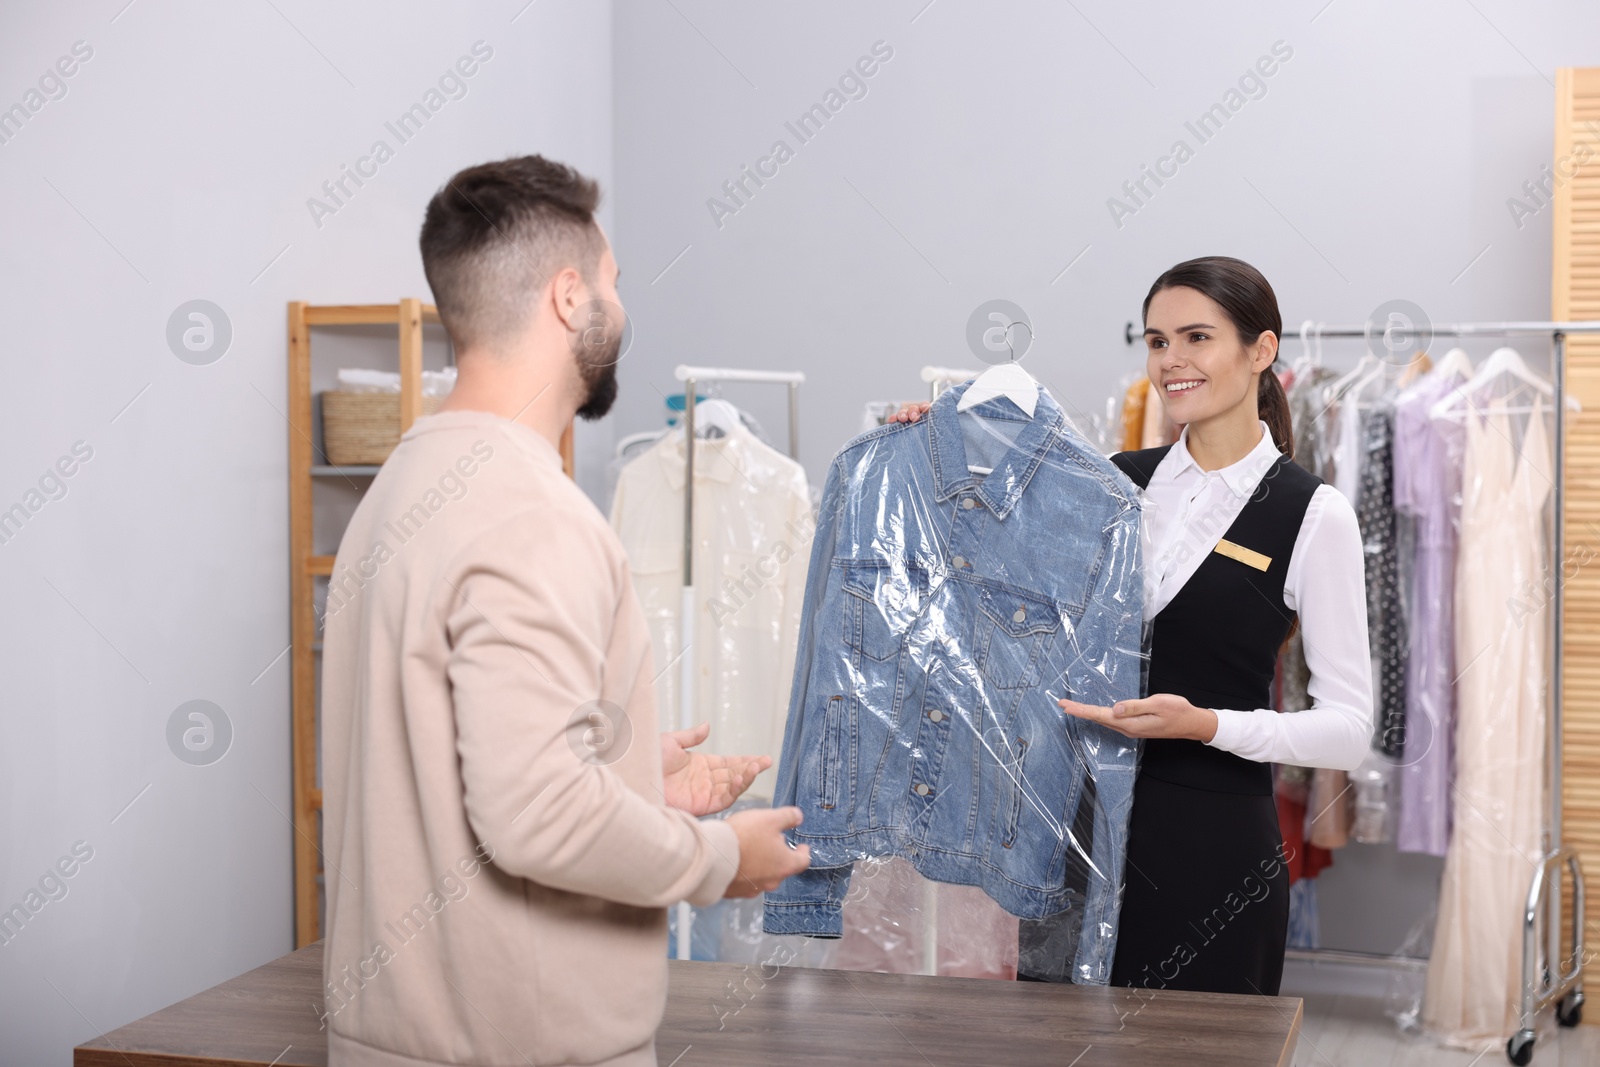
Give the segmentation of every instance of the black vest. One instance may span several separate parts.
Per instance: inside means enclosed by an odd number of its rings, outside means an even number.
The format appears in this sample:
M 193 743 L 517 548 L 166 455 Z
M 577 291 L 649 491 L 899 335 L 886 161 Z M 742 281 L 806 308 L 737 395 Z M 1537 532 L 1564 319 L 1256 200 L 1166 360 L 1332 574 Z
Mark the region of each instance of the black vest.
M 1295 618 L 1282 602 L 1287 569 L 1305 512 L 1321 480 L 1282 456 L 1266 474 L 1222 540 L 1244 549 L 1251 563 L 1212 550 L 1183 587 L 1152 622 L 1148 693 L 1176 693 L 1199 707 L 1250 710 L 1270 708 L 1277 657 Z M 1271 765 L 1240 757 L 1192 739 L 1146 739 L 1139 773 L 1172 783 L 1217 792 L 1266 795 L 1272 794 Z M 1143 490 L 1171 446 L 1116 454 L 1111 459 Z

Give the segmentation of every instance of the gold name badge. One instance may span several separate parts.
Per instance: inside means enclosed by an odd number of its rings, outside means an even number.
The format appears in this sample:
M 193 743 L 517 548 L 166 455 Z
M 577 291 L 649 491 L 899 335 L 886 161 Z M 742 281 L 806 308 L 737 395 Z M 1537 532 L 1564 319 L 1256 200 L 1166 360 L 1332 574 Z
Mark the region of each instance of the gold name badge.
M 1218 553 L 1243 563 L 1263 572 L 1268 570 L 1272 561 L 1270 557 L 1224 539 L 1220 539 L 1214 550 Z

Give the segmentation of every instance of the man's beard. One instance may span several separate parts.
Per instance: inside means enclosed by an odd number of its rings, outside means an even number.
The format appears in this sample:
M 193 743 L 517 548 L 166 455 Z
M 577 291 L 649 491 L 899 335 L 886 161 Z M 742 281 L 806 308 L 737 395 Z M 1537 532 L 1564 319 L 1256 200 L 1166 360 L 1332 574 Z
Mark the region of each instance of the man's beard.
M 586 332 L 580 330 L 572 344 L 573 353 L 585 391 L 583 402 L 576 412 L 577 416 L 587 421 L 594 421 L 606 416 L 618 395 L 617 366 L 623 338 L 621 329 L 606 329 L 605 341 L 599 345 L 585 344 Z

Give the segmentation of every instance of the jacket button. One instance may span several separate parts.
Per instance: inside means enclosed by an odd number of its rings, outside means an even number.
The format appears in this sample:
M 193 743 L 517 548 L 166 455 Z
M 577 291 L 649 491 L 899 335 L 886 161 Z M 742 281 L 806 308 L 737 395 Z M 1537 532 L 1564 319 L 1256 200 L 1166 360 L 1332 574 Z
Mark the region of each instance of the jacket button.
M 942 711 L 937 708 L 935 708 L 929 711 L 928 716 L 930 720 L 936 723 L 941 722 L 944 717 Z
M 930 794 L 931 790 L 927 784 L 923 783 L 919 783 L 914 787 L 914 791 L 920 796 L 926 796 Z
M 962 569 L 967 567 L 967 560 L 962 556 L 958 555 L 953 558 L 952 563 L 956 569 Z
M 1024 609 L 1019 608 L 1012 617 L 1014 622 L 1020 623 L 1024 622 L 1026 618 L 1026 614 Z
M 976 505 L 976 501 L 972 498 L 969 497 L 962 500 L 961 507 L 968 510 L 973 509 Z

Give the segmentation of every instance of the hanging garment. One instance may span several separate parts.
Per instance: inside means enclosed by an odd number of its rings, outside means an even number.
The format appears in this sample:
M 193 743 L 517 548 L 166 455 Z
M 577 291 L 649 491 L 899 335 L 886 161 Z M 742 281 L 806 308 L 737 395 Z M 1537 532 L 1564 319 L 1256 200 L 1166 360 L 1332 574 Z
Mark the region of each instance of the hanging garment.
M 1544 509 L 1550 492 L 1551 452 L 1538 402 L 1517 447 L 1513 426 L 1502 401 L 1491 401 L 1485 417 L 1469 411 L 1465 420 L 1462 514 L 1455 589 L 1455 660 L 1461 666 L 1457 697 L 1455 810 L 1423 1003 L 1423 1024 L 1448 1044 L 1469 1049 L 1504 1040 L 1519 1027 L 1523 915 L 1532 872 L 1540 859 L 1548 665 L 1546 631 L 1549 619 L 1542 588 L 1546 564 Z
M 1362 442 L 1360 502 L 1357 509 L 1365 553 L 1368 624 L 1377 685 L 1374 745 L 1390 757 L 1401 757 L 1405 740 L 1405 671 L 1407 644 L 1405 621 L 1401 606 L 1397 532 L 1393 494 L 1393 455 L 1394 405 L 1383 401 L 1361 419 Z
M 1304 880 L 1313 880 L 1324 869 L 1333 864 L 1331 851 L 1310 844 L 1306 838 L 1307 804 L 1303 801 L 1297 801 L 1282 792 L 1276 792 L 1274 797 L 1283 841 L 1289 859 L 1285 862 L 1291 885 Z
M 1340 408 L 1329 394 L 1329 386 L 1340 377 L 1336 372 L 1315 363 L 1302 368 L 1287 391 L 1295 440 L 1295 461 L 1330 485 L 1333 480 L 1333 433 Z M 1309 773 L 1307 840 L 1316 847 L 1331 850 L 1346 846 L 1354 816 L 1354 797 L 1346 771 L 1334 767 L 1302 768 Z M 1284 680 L 1281 710 L 1288 712 L 1302 711 L 1313 705 L 1309 694 L 1310 670 L 1305 658 L 1304 639 L 1297 629 L 1289 638 L 1281 661 Z
M 844 902 L 844 932 L 831 966 L 845 971 L 921 974 L 932 952 L 939 976 L 1013 980 L 1016 976 L 1018 919 L 1005 912 L 977 887 L 934 882 L 924 879 L 907 860 L 895 857 L 860 861 L 852 874 L 852 890 Z
M 1362 419 L 1356 396 L 1351 395 L 1339 400 L 1335 408 L 1334 438 L 1329 452 L 1335 486 L 1353 506 L 1359 508 L 1363 459 Z
M 1349 780 L 1349 773 L 1341 769 L 1317 768 L 1313 771 L 1307 805 L 1308 814 L 1307 837 L 1309 843 L 1321 849 L 1332 850 L 1341 848 L 1349 843 L 1355 816 L 1355 796 Z
M 1290 888 L 1290 910 L 1287 948 L 1313 950 L 1320 948 L 1320 926 L 1317 902 L 1317 881 L 1309 878 L 1293 882 Z
M 1406 753 L 1400 769 L 1400 806 L 1397 842 L 1401 850 L 1445 856 L 1450 832 L 1452 757 L 1455 730 L 1453 592 L 1461 455 L 1461 423 L 1429 419 L 1430 408 L 1456 388 L 1465 375 L 1440 372 L 1401 394 L 1395 409 L 1394 494 L 1396 511 L 1413 517 L 1416 525 L 1406 686 Z
M 812 867 L 766 895 L 765 931 L 837 938 L 854 861 L 901 855 L 928 879 L 979 886 L 1012 915 L 1034 918 L 1069 912 L 1082 940 L 1069 955 L 1074 980 L 1103 985 L 1109 975 L 1137 750 L 1130 738 L 1097 724 L 1065 716 L 1055 701 L 1063 697 L 1103 706 L 1140 695 L 1142 613 L 1138 505 L 1133 489 L 1113 465 L 1071 429 L 1054 400 L 1041 389 L 1032 419 L 999 397 L 957 414 L 968 383 L 944 392 L 919 422 L 888 425 L 849 443 L 829 468 L 813 547 L 795 676 L 774 804 L 800 806 L 806 820 L 790 837 L 811 847 Z M 968 465 L 993 468 L 981 478 Z
M 684 651 L 681 642 L 685 446 L 682 432 L 670 433 L 620 471 L 610 519 L 628 553 L 635 588 L 650 625 L 657 674 L 655 682 L 662 720 L 673 728 L 709 720 L 712 732 L 701 750 L 721 754 L 776 755 L 787 708 L 812 522 L 806 477 L 800 465 L 761 442 L 740 422 L 733 422 L 721 438 L 697 440 L 695 457 L 694 574 L 696 609 L 691 646 Z M 694 701 L 687 721 L 679 712 L 680 658 L 689 656 L 694 674 Z M 769 769 L 749 788 L 750 797 L 771 798 L 777 774 Z
M 1205 472 L 1187 451 L 1187 433 L 1172 447 L 1114 457 L 1145 490 L 1148 588 L 1155 587 L 1149 691 L 1175 693 L 1216 713 L 1219 727 L 1211 742 L 1150 738 L 1144 745 L 1128 845 L 1128 874 L 1112 984 L 1273 995 L 1279 987 L 1288 922 L 1289 856 L 1282 834 L 1267 759 L 1350 764 L 1365 751 L 1370 733 L 1370 683 L 1358 579 L 1362 557 L 1354 514 L 1338 495 L 1278 452 L 1263 423 L 1261 441 L 1247 457 L 1226 468 Z M 1298 610 L 1313 661 L 1314 710 L 1284 715 L 1266 708 L 1276 655 Z M 1217 626 L 1218 605 L 1226 605 L 1229 626 Z M 1027 942 L 1019 969 L 1029 971 Z
M 1121 410 L 1122 450 L 1133 450 L 1141 447 L 1143 432 L 1144 420 L 1149 399 L 1150 380 L 1142 374 L 1125 391 Z

